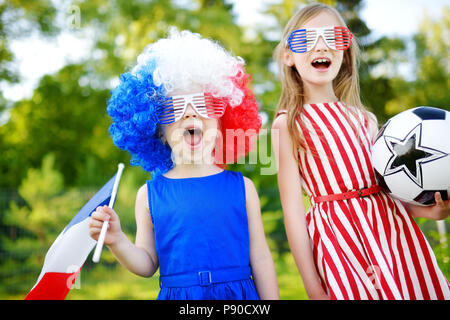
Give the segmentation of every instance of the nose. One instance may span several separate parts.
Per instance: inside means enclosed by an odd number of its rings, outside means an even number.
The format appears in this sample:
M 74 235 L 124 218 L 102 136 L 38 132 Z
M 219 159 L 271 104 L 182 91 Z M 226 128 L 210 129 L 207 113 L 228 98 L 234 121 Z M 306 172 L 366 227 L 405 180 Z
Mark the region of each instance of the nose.
M 198 115 L 194 109 L 191 103 L 190 102 L 187 106 L 185 113 L 183 116 L 183 119 L 194 118 L 198 118 Z
M 317 51 L 328 51 L 328 46 L 325 41 L 322 35 L 320 35 L 315 45 L 314 50 Z

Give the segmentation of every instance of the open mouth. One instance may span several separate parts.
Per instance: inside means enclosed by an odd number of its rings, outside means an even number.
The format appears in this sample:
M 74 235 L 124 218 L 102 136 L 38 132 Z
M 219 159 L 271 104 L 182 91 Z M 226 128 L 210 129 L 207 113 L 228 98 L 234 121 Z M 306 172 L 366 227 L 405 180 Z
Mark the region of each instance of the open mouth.
M 192 149 L 194 149 L 200 146 L 202 141 L 203 134 L 201 129 L 199 128 L 193 127 L 189 127 L 187 128 L 186 128 L 183 134 L 184 140 L 191 148 Z
M 313 60 L 312 63 L 311 63 L 314 68 L 321 70 L 325 70 L 329 68 L 331 64 L 331 60 L 327 58 L 317 58 Z

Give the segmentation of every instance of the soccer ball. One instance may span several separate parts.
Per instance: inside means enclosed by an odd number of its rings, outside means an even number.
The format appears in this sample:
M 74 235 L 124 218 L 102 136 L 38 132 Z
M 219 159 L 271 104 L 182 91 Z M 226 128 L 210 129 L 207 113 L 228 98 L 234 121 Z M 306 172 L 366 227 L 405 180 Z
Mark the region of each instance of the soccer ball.
M 448 200 L 450 191 L 450 112 L 436 108 L 423 106 L 404 111 L 393 117 L 381 128 L 374 141 L 372 156 L 372 162 L 379 185 L 389 194 L 397 199 L 417 205 L 431 205 L 435 204 L 434 195 L 436 191 L 440 192 L 443 200 Z

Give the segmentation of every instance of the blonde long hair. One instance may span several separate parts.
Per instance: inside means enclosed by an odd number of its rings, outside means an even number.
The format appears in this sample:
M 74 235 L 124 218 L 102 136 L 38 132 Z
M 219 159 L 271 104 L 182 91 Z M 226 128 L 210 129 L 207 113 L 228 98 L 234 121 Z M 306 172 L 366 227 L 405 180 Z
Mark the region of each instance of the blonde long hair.
M 294 157 L 298 160 L 297 149 L 306 150 L 306 145 L 304 139 L 297 128 L 296 120 L 302 112 L 305 99 L 304 89 L 301 77 L 294 66 L 290 67 L 285 64 L 283 58 L 285 50 L 288 50 L 286 46 L 286 41 L 289 36 L 294 30 L 298 29 L 308 21 L 316 16 L 325 10 L 335 15 L 340 22 L 342 26 L 347 27 L 345 22 L 336 9 L 321 3 L 315 3 L 307 6 L 298 11 L 289 21 L 284 29 L 282 38 L 274 52 L 274 59 L 277 63 L 282 85 L 281 95 L 277 107 L 277 112 L 282 109 L 286 109 L 288 118 L 288 130 L 294 145 Z M 357 43 L 354 37 L 349 48 L 344 53 L 342 64 L 337 76 L 333 81 L 333 87 L 336 97 L 342 102 L 348 106 L 352 106 L 360 109 L 367 119 L 376 125 L 376 119 L 374 115 L 365 109 L 360 98 L 359 79 L 358 72 L 360 51 Z

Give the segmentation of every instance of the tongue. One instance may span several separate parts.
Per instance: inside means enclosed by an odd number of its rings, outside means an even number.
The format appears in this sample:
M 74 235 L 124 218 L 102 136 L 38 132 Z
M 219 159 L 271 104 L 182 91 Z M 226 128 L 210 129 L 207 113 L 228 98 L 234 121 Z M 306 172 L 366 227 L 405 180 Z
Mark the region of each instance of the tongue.
M 202 136 L 201 138 L 201 134 L 199 131 L 195 130 L 193 134 L 189 133 L 189 131 L 186 131 L 184 135 L 184 140 L 185 138 L 186 143 L 192 146 L 196 145 L 199 143 L 200 143 Z
M 313 64 L 314 67 L 318 69 L 325 69 L 329 66 L 327 64 L 323 63 L 317 63 Z

